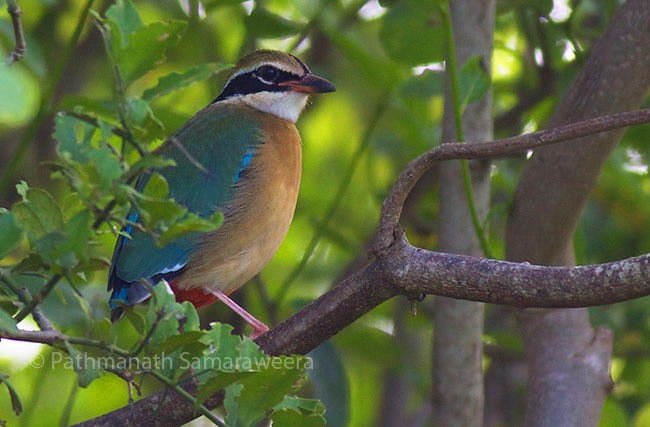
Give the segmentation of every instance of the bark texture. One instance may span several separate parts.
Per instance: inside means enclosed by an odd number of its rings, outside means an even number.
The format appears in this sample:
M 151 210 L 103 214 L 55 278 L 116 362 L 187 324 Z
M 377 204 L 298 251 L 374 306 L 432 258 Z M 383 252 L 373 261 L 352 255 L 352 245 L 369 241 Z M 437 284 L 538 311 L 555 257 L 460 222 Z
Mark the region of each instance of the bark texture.
M 433 425 L 455 427 L 482 426 L 484 400 L 482 358 L 482 343 L 484 306 L 480 303 L 437 297 L 434 303 L 433 384 Z M 472 222 L 463 185 L 459 160 L 441 163 L 440 173 L 439 250 L 443 252 L 481 256 L 482 252 Z M 449 2 L 456 52 L 456 59 L 459 67 L 472 57 L 480 54 L 486 69 L 490 69 L 494 24 L 495 0 L 457 0 Z M 488 141 L 492 139 L 491 92 L 466 108 L 462 120 L 465 139 L 473 141 Z M 481 221 L 489 208 L 489 160 L 474 160 L 471 164 L 474 199 Z M 449 88 L 446 93 L 442 136 L 443 142 L 457 141 L 451 97 Z
M 597 426 L 603 402 L 610 387 L 609 366 L 611 359 L 611 334 L 602 330 L 594 331 L 589 323 L 586 309 L 563 311 L 526 311 L 520 317 L 530 369 L 526 422 L 526 426 Z M 619 130 L 581 139 L 577 141 L 538 149 L 528 163 L 518 187 L 507 229 L 507 256 L 509 260 L 549 265 L 574 265 L 572 238 L 580 216 L 606 159 L 623 133 Z M 549 123 L 550 127 L 600 115 L 634 109 L 641 103 L 650 84 L 650 4 L 644 0 L 628 0 L 620 8 L 602 37 L 594 47 L 584 67 Z

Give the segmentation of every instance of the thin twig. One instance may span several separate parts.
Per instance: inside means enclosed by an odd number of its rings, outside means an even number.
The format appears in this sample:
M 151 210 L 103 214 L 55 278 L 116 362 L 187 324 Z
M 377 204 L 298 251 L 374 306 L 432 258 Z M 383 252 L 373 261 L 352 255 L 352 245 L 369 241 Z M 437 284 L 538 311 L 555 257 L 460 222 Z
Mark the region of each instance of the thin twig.
M 166 314 L 164 309 L 159 309 L 156 313 L 156 317 L 145 337 L 141 341 L 137 347 L 130 353 L 136 357 L 149 343 L 154 333 L 157 329 L 162 319 Z
M 14 317 L 14 320 L 18 323 L 21 321 L 34 311 L 35 308 L 45 299 L 58 283 L 63 276 L 61 273 L 57 273 L 50 277 L 50 278 L 40 291 L 32 298 L 30 302 L 23 307 Z
M 34 320 L 42 331 L 48 331 L 53 330 L 52 324 L 50 320 L 45 315 L 41 310 L 40 306 L 36 306 L 32 313 Z M 27 288 L 24 287 L 20 289 L 20 295 L 27 301 L 33 300 L 32 296 Z
M 31 295 L 28 295 L 21 291 L 22 286 L 17 282 L 14 279 L 5 269 L 0 269 L 0 282 L 4 283 L 15 296 L 16 294 L 21 302 L 26 305 L 30 303 L 31 299 Z
M 24 330 L 19 329 L 18 331 L 0 330 L 0 338 L 16 341 L 28 342 L 45 344 L 56 347 L 66 343 L 102 349 L 112 354 L 125 357 L 131 356 L 129 352 L 106 342 L 92 339 L 66 335 L 55 329 L 38 331 Z
M 128 101 L 126 95 L 126 90 L 127 86 L 124 80 L 116 59 L 110 31 L 105 23 L 98 18 L 93 16 L 93 21 L 101 33 L 107 57 L 112 65 L 113 82 L 114 90 L 114 99 L 117 106 L 117 110 L 122 129 L 125 134 L 123 141 L 132 146 L 138 153 L 142 157 L 146 156 L 146 152 L 135 139 L 132 132 L 129 124 Z M 123 154 L 126 145 L 125 143 L 122 148 Z
M 207 175 L 212 176 L 209 170 L 204 166 L 189 152 L 178 138 L 174 136 L 172 136 L 167 139 L 166 143 L 170 143 L 177 147 L 182 154 L 186 157 L 189 162 L 203 173 Z
M 68 111 L 59 114 L 64 114 L 85 122 L 98 128 L 100 127 L 99 119 L 90 115 L 78 112 L 72 111 Z M 114 124 L 111 124 L 111 132 L 117 136 L 121 138 L 126 138 L 127 134 L 124 129 Z
M 21 18 L 23 13 L 15 0 L 7 0 L 7 10 L 11 18 L 14 31 L 15 45 L 14 49 L 7 58 L 7 63 L 11 64 L 20 60 L 24 55 L 27 48 Z

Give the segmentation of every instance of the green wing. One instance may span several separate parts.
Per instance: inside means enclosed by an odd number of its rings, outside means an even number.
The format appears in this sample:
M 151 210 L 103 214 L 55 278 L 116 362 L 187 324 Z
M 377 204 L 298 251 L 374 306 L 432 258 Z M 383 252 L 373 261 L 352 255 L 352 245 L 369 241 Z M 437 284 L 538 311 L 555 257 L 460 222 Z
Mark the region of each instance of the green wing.
M 166 168 L 160 172 L 167 180 L 171 198 L 203 218 L 208 218 L 228 204 L 233 196 L 233 188 L 243 168 L 247 166 L 257 147 L 262 141 L 259 123 L 242 107 L 226 106 L 215 103 L 205 108 L 189 121 L 167 141 L 167 157 L 175 161 L 176 166 Z M 179 271 L 187 262 L 200 237 L 198 233 L 187 235 L 159 248 L 150 236 L 132 227 L 124 229 L 132 238 L 120 237 L 116 243 L 109 280 L 109 287 L 114 289 L 112 299 L 117 298 L 129 302 L 127 298 L 119 298 L 119 291 L 137 280 L 145 278 L 161 278 Z M 138 212 L 132 211 L 129 219 L 136 222 Z M 147 176 L 137 185 L 141 189 L 146 186 Z

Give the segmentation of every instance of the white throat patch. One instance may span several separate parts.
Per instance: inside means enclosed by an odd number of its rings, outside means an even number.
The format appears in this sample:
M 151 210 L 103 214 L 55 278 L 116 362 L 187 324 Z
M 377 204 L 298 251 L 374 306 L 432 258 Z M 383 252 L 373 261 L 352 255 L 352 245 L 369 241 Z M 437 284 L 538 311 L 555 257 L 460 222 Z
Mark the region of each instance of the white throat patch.
M 272 114 L 295 123 L 306 105 L 309 95 L 302 93 L 288 91 L 286 92 L 261 92 L 237 96 L 233 99 L 239 99 L 247 105 L 257 110 Z

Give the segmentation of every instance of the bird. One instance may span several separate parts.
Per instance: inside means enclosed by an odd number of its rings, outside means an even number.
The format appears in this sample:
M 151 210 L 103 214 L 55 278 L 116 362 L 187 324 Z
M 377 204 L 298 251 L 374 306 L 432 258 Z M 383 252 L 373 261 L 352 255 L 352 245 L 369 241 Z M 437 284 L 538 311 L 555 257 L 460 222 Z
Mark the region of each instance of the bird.
M 276 50 L 260 49 L 243 56 L 233 68 L 220 94 L 208 105 L 191 118 L 163 144 L 163 156 L 176 164 L 156 171 L 166 179 L 170 198 L 202 218 L 210 218 L 219 210 L 223 215 L 223 224 L 216 231 L 192 232 L 159 247 L 151 235 L 138 227 L 139 213 L 133 205 L 116 240 L 108 276 L 109 304 L 113 323 L 121 318 L 125 309 L 149 299 L 153 284 L 165 281 L 178 302 L 189 301 L 197 308 L 220 300 L 253 326 L 255 337 L 269 328 L 227 297 L 258 274 L 274 255 L 285 237 L 294 214 L 301 176 L 301 139 L 295 124 L 311 95 L 336 91 L 331 82 L 312 73 L 305 63 L 292 54 Z M 140 176 L 134 187 L 142 192 L 151 176 L 150 171 Z

